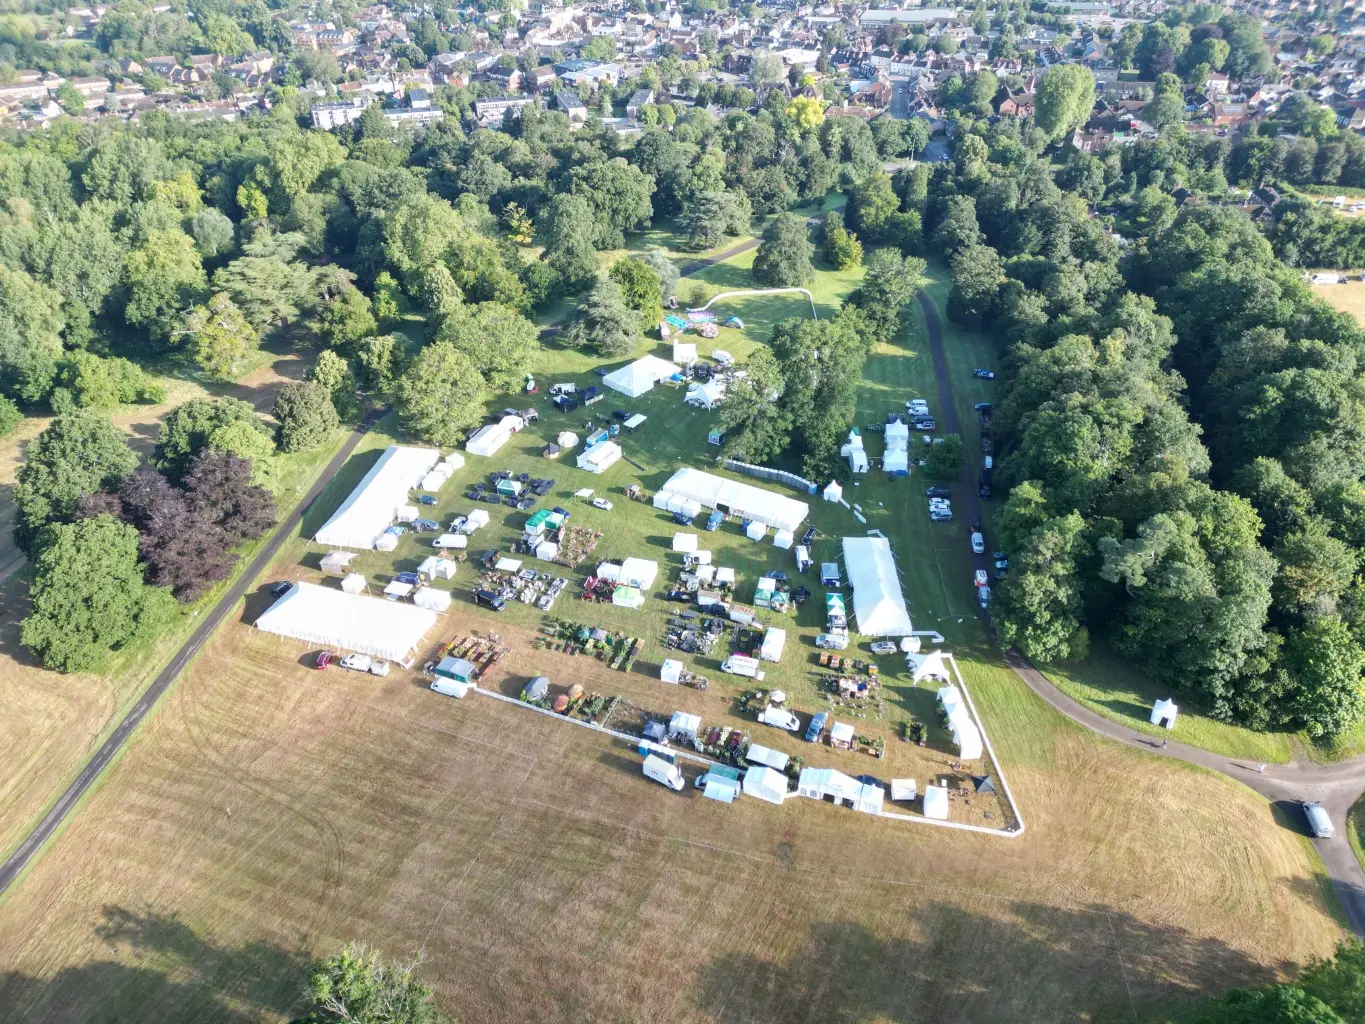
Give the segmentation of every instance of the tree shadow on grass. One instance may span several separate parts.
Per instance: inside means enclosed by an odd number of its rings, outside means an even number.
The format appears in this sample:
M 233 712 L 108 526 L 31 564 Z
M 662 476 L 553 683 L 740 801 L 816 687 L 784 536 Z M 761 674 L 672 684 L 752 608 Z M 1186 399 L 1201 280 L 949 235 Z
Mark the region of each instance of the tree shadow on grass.
M 118 907 L 105 907 L 103 921 L 94 932 L 108 948 L 110 958 L 65 968 L 49 979 L 34 978 L 19 971 L 0 972 L 0 1021 L 53 1021 L 92 1024 L 107 1022 L 220 1022 L 242 1024 L 290 1014 L 301 1006 L 310 956 L 303 950 L 287 951 L 269 943 L 254 941 L 231 947 L 215 945 L 175 918 L 152 911 L 137 912 Z
M 914 907 L 901 922 L 892 917 L 884 927 L 915 937 L 886 937 L 859 923 L 840 921 L 817 925 L 784 963 L 742 953 L 727 954 L 700 968 L 695 1007 L 720 1024 L 788 1024 L 795 1021 L 818 1021 L 824 1024 L 914 1024 L 1016 1021 L 1126 1021 L 1150 1019 L 1232 986 L 1267 983 L 1291 964 L 1261 965 L 1220 939 L 1195 936 L 1177 927 L 1161 927 L 1102 909 L 1069 909 L 1022 903 L 989 901 L 990 913 L 980 913 L 961 903 L 928 900 Z

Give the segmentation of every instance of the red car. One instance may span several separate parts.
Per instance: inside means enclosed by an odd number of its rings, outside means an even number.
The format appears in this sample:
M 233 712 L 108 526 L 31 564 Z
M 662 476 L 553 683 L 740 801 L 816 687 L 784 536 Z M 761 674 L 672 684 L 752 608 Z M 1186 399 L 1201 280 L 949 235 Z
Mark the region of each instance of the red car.
M 313 667 L 318 670 L 326 669 L 331 663 L 335 656 L 333 650 L 323 650 L 317 654 Z

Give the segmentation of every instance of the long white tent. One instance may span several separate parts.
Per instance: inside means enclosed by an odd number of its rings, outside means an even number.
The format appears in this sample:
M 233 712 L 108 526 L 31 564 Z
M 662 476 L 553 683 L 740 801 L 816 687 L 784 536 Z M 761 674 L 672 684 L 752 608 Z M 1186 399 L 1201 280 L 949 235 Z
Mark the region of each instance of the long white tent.
M 407 603 L 353 594 L 305 582 L 297 582 L 256 620 L 256 627 L 264 631 L 328 647 L 354 651 L 406 665 L 410 663 L 419 644 L 436 623 L 437 612 Z
M 911 621 L 904 601 L 894 560 L 888 540 L 880 537 L 844 537 L 843 552 L 849 580 L 854 589 L 853 600 L 858 632 L 870 636 L 906 636 L 912 632 Z
M 427 473 L 440 460 L 440 452 L 436 449 L 401 446 L 390 446 L 336 511 L 318 531 L 314 538 L 316 543 L 345 548 L 373 549 L 377 539 L 394 521 L 398 509 L 408 504 L 410 490 L 419 487 Z
M 603 380 L 603 384 L 630 397 L 637 397 L 649 391 L 658 383 L 682 372 L 679 366 L 651 354 L 642 357 L 606 375 Z
M 692 501 L 712 509 L 722 508 L 731 513 L 778 530 L 797 531 L 810 511 L 806 503 L 769 490 L 688 467 L 679 470 L 671 476 L 654 498 L 655 507 L 665 507 L 670 498 Z

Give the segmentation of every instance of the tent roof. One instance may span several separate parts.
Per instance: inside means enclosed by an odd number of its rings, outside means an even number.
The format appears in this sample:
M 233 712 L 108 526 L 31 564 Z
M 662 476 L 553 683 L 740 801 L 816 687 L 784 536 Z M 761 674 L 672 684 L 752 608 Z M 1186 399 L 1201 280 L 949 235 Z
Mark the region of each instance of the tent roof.
M 882 537 L 844 537 L 843 542 L 844 559 L 854 591 L 854 612 L 859 633 L 872 636 L 904 636 L 910 634 L 913 628 L 906 608 L 889 542 Z
M 677 365 L 654 355 L 646 355 L 607 375 L 603 380 L 604 385 L 631 396 L 637 395 L 649 390 L 657 383 L 683 371 Z
M 408 604 L 346 593 L 326 587 L 299 581 L 256 620 L 256 628 L 283 636 L 370 655 L 401 663 L 408 660 L 425 635 L 436 623 L 436 612 Z
M 947 790 L 942 787 L 930 785 L 925 787 L 923 798 L 924 816 L 945 821 L 948 817 L 949 811 Z
M 391 446 L 383 453 L 375 464 L 315 535 L 314 540 L 320 544 L 349 548 L 372 549 L 376 539 L 394 520 L 396 509 L 407 504 L 409 491 L 418 486 L 427 473 L 441 457 L 437 449 L 402 446 Z
M 993 782 L 989 776 L 973 776 L 972 779 L 975 791 L 979 793 L 992 793 L 996 792 L 996 788 Z
M 732 512 L 741 513 L 749 519 L 777 529 L 796 530 L 809 514 L 809 507 L 806 503 L 769 490 L 688 467 L 676 471 L 661 488 L 661 493 L 675 494 L 713 509 L 723 505 Z

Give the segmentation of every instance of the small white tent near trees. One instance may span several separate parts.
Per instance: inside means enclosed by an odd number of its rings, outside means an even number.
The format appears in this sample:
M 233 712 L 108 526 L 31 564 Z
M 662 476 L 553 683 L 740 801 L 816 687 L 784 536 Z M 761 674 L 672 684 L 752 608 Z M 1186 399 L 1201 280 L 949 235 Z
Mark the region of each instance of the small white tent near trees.
M 679 366 L 653 355 L 647 355 L 606 375 L 603 381 L 604 385 L 630 397 L 639 397 L 653 388 L 655 384 L 682 372 Z

